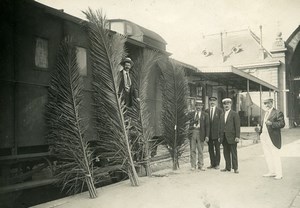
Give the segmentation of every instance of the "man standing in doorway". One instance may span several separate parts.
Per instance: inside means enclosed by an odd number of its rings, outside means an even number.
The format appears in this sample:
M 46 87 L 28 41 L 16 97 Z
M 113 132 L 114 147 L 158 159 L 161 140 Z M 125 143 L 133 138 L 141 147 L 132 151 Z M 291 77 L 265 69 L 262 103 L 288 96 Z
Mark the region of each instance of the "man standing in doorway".
M 226 98 L 222 100 L 222 102 L 224 107 L 224 111 L 221 116 L 219 134 L 219 138 L 221 139 L 223 147 L 223 151 L 225 162 L 226 165 L 224 169 L 221 170 L 222 172 L 231 171 L 231 166 L 234 170 L 234 173 L 238 174 L 239 173 L 238 166 L 237 143 L 239 142 L 240 134 L 240 119 L 238 113 L 232 110 L 231 108 L 232 104 L 232 100 L 230 98 Z
M 204 164 L 203 152 L 204 146 L 204 142 L 209 140 L 209 117 L 207 113 L 203 111 L 202 112 L 203 104 L 201 100 L 197 100 L 195 104 L 196 110 L 196 111 L 190 113 L 190 123 L 189 127 L 190 131 L 190 146 L 191 166 L 191 170 L 195 170 L 196 168 L 196 148 L 198 152 L 198 169 L 202 171 L 205 171 Z
M 285 127 L 284 116 L 281 111 L 277 110 L 273 107 L 273 98 L 268 98 L 263 100 L 266 111 L 263 118 L 260 128 L 255 129 L 260 133 L 261 141 L 268 169 L 268 173 L 267 173 L 262 176 L 267 177 L 273 177 L 278 180 L 278 179 L 282 179 L 282 168 L 280 155 L 281 143 L 281 128 Z
M 220 121 L 221 115 L 223 112 L 223 110 L 217 106 L 217 100 L 219 100 L 215 97 L 210 97 L 209 100 L 209 108 L 205 110 L 207 111 L 205 112 L 209 114 L 210 122 L 210 133 L 208 145 L 210 160 L 210 166 L 206 168 L 210 169 L 214 168 L 215 169 L 219 169 L 220 157 L 220 141 L 219 137 L 218 132 L 220 125 Z
M 123 68 L 122 67 L 121 74 L 121 79 L 120 88 L 120 92 L 122 92 L 122 97 L 127 107 L 131 107 L 132 105 L 132 99 L 135 97 L 139 97 L 136 95 L 137 93 L 132 87 L 132 82 L 131 78 L 130 71 L 134 64 L 134 62 L 128 57 L 124 59 L 121 64 Z

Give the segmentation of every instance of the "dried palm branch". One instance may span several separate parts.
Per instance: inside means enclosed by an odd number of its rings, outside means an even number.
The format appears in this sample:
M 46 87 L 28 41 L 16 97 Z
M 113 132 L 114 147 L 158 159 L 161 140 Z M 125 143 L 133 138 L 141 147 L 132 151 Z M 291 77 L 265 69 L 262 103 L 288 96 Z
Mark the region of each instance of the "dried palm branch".
M 188 127 L 187 104 L 188 87 L 186 78 L 184 75 L 184 71 L 181 67 L 177 65 L 172 61 L 159 62 L 163 75 L 163 88 L 162 99 L 163 103 L 162 110 L 162 118 L 163 134 L 164 144 L 167 148 L 172 158 L 173 164 L 173 170 L 179 169 L 179 158 L 184 151 L 187 143 L 185 142 L 188 134 Z
M 154 135 L 154 130 L 150 126 L 150 113 L 147 102 L 148 96 L 148 82 L 150 74 L 154 72 L 154 67 L 157 62 L 161 57 L 159 53 L 153 50 L 145 49 L 142 54 L 141 53 L 135 63 L 134 67 L 132 71 L 133 79 L 133 89 L 138 89 L 139 93 L 138 99 L 133 99 L 133 107 L 128 111 L 128 115 L 131 119 L 134 131 L 138 132 L 136 142 L 134 145 L 135 153 L 137 161 L 143 163 L 146 171 L 146 175 L 149 176 L 151 175 L 150 162 L 150 156 L 151 148 L 149 144 L 150 140 Z
M 49 133 L 48 137 L 52 153 L 58 158 L 56 177 L 58 178 L 63 190 L 66 189 L 68 193 L 72 193 L 74 194 L 80 192 L 86 183 L 91 198 L 97 197 L 97 193 L 94 185 L 92 173 L 92 165 L 91 152 L 87 144 L 87 140 L 85 137 L 85 132 L 87 128 L 87 122 L 81 117 L 82 101 L 83 96 L 82 95 L 83 83 L 79 73 L 79 70 L 76 58 L 76 48 L 72 44 L 70 38 L 66 38 L 62 43 L 58 54 L 57 63 L 54 72 L 53 71 L 49 92 L 46 117 L 49 129 Z
M 121 94 L 119 93 L 120 73 L 120 64 L 125 55 L 124 46 L 126 39 L 125 37 L 118 34 L 113 34 L 108 30 L 106 28 L 107 22 L 105 18 L 99 10 L 94 13 L 90 8 L 88 11 L 84 12 L 89 22 L 88 26 L 90 45 L 93 76 L 93 82 L 95 103 L 98 131 L 101 138 L 101 142 L 99 142 L 101 149 L 105 151 L 107 159 L 117 164 L 123 164 L 123 169 L 128 175 L 132 185 L 135 186 L 139 185 L 138 175 L 137 175 L 131 152 L 132 146 L 129 139 L 129 134 L 130 124 L 129 120 L 125 120 L 125 104 L 121 99 Z

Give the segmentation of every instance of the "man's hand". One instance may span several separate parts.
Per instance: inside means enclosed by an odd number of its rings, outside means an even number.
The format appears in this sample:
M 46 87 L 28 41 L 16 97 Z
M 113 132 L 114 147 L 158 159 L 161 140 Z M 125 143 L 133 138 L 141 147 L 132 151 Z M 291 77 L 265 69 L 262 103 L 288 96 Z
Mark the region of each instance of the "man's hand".
M 207 137 L 205 137 L 205 142 L 208 142 L 209 140 L 209 138 Z
M 221 138 L 218 138 L 218 142 L 221 143 L 222 143 L 222 142 Z
M 235 142 L 239 143 L 239 138 L 237 136 L 235 139 Z
M 266 125 L 272 125 L 272 122 L 268 120 L 264 123 L 266 123 Z
M 261 127 L 259 125 L 255 127 L 255 132 L 259 133 L 261 129 Z

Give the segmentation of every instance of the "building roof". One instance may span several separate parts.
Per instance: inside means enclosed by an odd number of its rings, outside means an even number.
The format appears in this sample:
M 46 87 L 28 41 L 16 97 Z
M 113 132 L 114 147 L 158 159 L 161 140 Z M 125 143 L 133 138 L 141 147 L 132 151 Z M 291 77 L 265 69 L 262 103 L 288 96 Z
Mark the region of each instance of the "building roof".
M 260 84 L 261 86 L 263 91 L 271 90 L 278 91 L 278 88 L 262 80 L 243 71 L 235 68 L 231 66 L 226 67 L 222 66 L 223 67 L 212 67 L 204 68 L 197 74 L 200 74 L 203 80 L 207 80 L 212 81 L 219 83 L 221 83 L 225 85 L 232 86 L 240 90 L 247 91 L 247 80 L 249 80 L 249 91 L 260 91 Z
M 272 60 L 271 54 L 262 46 L 260 46 L 260 39 L 255 33 L 248 29 L 242 30 L 222 33 L 222 40 L 221 38 L 221 34 L 216 34 L 204 36 L 202 37 L 199 55 L 199 65 L 198 67 L 201 71 L 201 67 L 214 66 L 232 66 L 246 64 L 260 63 L 264 63 Z M 261 58 L 261 50 L 265 51 L 264 52 L 264 59 Z M 223 45 L 224 59 L 222 56 L 221 49 Z

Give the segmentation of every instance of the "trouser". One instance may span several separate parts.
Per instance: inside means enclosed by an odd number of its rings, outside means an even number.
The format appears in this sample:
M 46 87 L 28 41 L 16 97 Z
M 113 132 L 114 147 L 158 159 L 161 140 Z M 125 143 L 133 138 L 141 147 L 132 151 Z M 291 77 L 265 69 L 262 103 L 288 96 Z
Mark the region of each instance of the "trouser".
M 204 164 L 203 159 L 203 155 L 204 141 L 200 141 L 200 130 L 198 129 L 193 129 L 191 138 L 190 145 L 191 151 L 190 149 L 191 162 L 191 166 L 194 168 L 196 168 L 196 148 L 198 152 L 198 166 L 199 168 L 203 167 Z
M 210 139 L 208 143 L 208 144 L 210 159 L 211 166 L 214 167 L 219 166 L 220 160 L 220 143 L 217 139 L 215 140 Z
M 274 146 L 270 138 L 268 133 L 267 132 L 261 134 L 261 142 L 263 150 L 269 173 L 271 174 L 275 174 L 278 177 L 282 177 L 282 167 L 280 155 L 280 149 Z
M 238 164 L 237 147 L 237 143 L 233 144 L 229 144 L 227 141 L 225 134 L 224 133 L 223 146 L 223 151 L 225 162 L 225 169 L 229 171 L 231 170 L 231 166 L 234 170 L 238 170 Z

